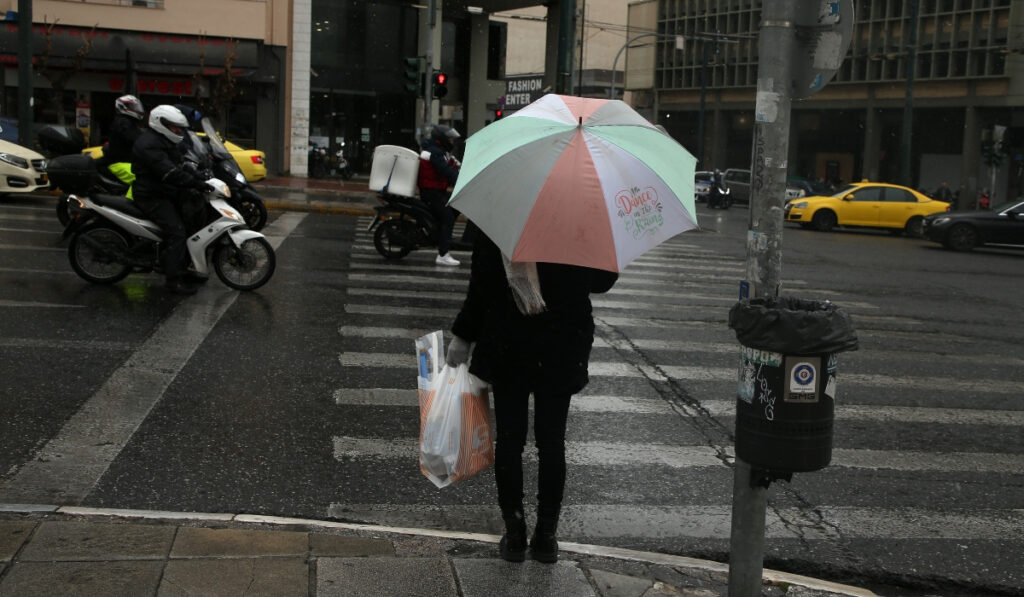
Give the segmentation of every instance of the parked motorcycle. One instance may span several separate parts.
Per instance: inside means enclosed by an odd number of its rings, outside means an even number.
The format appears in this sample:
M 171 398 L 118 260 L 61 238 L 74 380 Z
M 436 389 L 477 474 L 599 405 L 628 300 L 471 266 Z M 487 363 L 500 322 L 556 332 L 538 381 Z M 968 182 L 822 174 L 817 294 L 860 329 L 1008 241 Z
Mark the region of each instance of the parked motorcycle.
M 376 215 L 366 231 L 374 231 L 374 245 L 377 251 L 387 259 L 401 259 L 414 250 L 422 248 L 436 247 L 436 232 L 438 224 L 426 205 L 416 198 L 402 196 L 381 192 L 376 195 L 381 205 L 375 206 Z M 461 240 L 452 240 L 451 248 L 457 250 L 471 250 L 476 229 L 470 221 L 467 225 Z
M 268 214 L 263 200 L 248 182 L 234 158 L 228 151 L 208 118 L 204 116 L 201 121 L 201 126 L 210 151 L 210 165 L 213 175 L 227 184 L 231 192 L 227 201 L 241 213 L 247 225 L 251 230 L 259 231 L 266 225 Z
M 64 238 L 69 238 L 68 255 L 73 270 L 84 279 L 95 284 L 111 284 L 121 280 L 134 271 L 162 273 L 160 254 L 164 249 L 163 236 L 159 227 L 142 212 L 135 203 L 124 197 L 103 194 L 79 195 L 72 194 L 69 198 L 71 219 L 64 233 Z M 242 215 L 227 202 L 232 192 L 226 183 L 210 176 L 206 183 L 212 188 L 204 194 L 203 226 L 188 237 L 187 246 L 192 270 L 201 275 L 209 275 L 211 267 L 224 284 L 238 290 L 253 290 L 264 285 L 273 275 L 276 265 L 274 249 L 261 233 L 248 229 Z M 201 163 L 206 146 L 189 130 L 193 155 L 189 158 L 195 163 Z

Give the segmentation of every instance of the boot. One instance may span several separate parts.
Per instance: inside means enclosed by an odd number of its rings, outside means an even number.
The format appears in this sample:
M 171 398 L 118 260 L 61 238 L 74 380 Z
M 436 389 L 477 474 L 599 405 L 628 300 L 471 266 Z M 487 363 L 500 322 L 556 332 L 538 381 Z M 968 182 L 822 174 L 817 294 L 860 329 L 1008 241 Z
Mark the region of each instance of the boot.
M 531 558 L 536 561 L 544 563 L 555 563 L 558 558 L 558 544 L 555 536 L 556 534 L 558 520 L 557 516 L 553 517 L 540 517 L 539 515 L 534 533 L 530 541 L 529 547 Z
M 527 546 L 525 517 L 522 508 L 503 514 L 505 525 L 505 532 L 499 543 L 499 552 L 502 559 L 511 562 L 524 562 Z

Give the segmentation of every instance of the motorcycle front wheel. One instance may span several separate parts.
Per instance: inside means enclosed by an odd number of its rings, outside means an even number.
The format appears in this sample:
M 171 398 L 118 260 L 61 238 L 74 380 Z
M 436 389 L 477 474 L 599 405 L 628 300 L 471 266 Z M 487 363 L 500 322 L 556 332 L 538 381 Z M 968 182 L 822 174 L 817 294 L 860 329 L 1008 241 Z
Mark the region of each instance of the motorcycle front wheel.
M 417 226 L 410 220 L 400 219 L 390 219 L 381 223 L 374 232 L 374 245 L 377 251 L 384 257 L 388 259 L 399 259 L 408 255 L 416 246 L 416 240 L 418 232 Z
M 73 235 L 68 245 L 68 255 L 73 270 L 82 278 L 92 283 L 101 284 L 112 284 L 125 278 L 131 271 L 131 267 L 117 258 L 127 254 L 129 247 L 129 240 L 121 230 L 102 224 L 86 228 Z
M 253 290 L 260 287 L 269 281 L 274 272 L 276 265 L 276 258 L 273 248 L 265 238 L 252 238 L 243 242 L 241 247 L 237 247 L 230 241 L 216 247 L 212 257 L 214 270 L 225 285 L 237 290 Z

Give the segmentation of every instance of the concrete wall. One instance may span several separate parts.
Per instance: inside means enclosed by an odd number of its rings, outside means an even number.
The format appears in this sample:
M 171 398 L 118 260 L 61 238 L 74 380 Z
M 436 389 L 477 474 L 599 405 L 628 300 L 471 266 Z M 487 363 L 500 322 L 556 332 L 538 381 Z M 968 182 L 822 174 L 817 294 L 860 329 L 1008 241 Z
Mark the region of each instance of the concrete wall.
M 32 9 L 34 22 L 38 23 L 59 21 L 60 25 L 91 27 L 95 25 L 106 28 L 162 33 L 171 33 L 260 40 L 272 45 L 288 45 L 290 31 L 288 27 L 288 9 L 290 2 L 284 0 L 165 0 L 163 8 L 151 8 L 89 2 L 74 2 L 51 0 L 34 0 Z M 18 11 L 18 0 L 0 0 L 0 11 Z

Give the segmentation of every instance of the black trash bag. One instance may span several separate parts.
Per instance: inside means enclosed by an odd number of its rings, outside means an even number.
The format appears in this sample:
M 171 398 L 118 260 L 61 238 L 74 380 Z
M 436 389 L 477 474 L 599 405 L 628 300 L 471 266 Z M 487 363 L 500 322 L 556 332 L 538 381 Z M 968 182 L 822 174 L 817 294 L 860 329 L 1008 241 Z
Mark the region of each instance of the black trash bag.
M 732 307 L 729 314 L 729 325 L 735 332 L 738 340 L 743 346 L 792 355 L 821 354 L 857 350 L 858 340 L 850 318 L 846 312 L 829 301 L 815 301 L 784 297 L 744 299 Z

